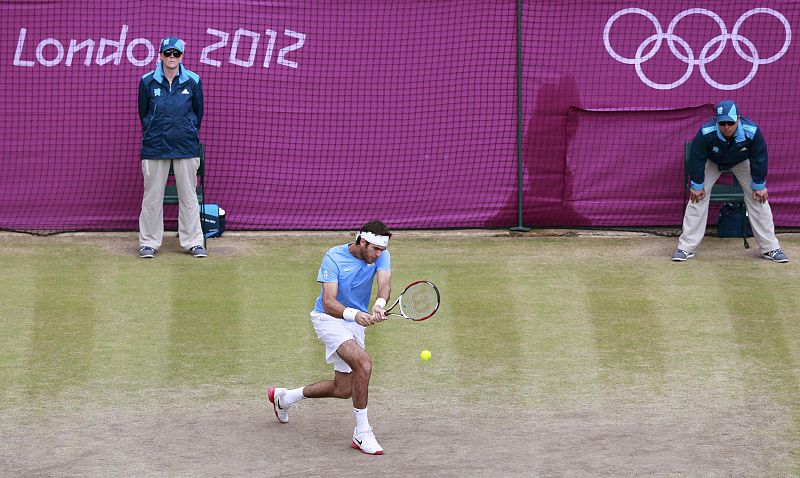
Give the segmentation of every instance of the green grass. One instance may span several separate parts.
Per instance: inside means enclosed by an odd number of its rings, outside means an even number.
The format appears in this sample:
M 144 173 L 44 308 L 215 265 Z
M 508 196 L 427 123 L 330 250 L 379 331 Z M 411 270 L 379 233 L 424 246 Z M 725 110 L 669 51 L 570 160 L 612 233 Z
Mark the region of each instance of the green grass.
M 646 408 L 666 417 L 680 410 L 735 410 L 743 403 L 755 404 L 775 419 L 765 426 L 754 425 L 752 432 L 778 438 L 777 462 L 771 465 L 782 473 L 800 474 L 800 375 L 799 266 L 800 239 L 787 235 L 780 240 L 794 261 L 779 265 L 758 258 L 735 241 L 707 237 L 695 258 L 683 264 L 669 262 L 675 239 L 644 237 L 595 238 L 426 237 L 399 232 L 391 245 L 395 295 L 411 280 L 427 278 L 439 285 L 444 303 L 435 317 L 420 324 L 396 319 L 368 329 L 367 347 L 376 362 L 371 393 L 379 398 L 398 393 L 423 398 L 430 407 L 471 406 L 499 396 L 496 413 L 511 414 L 513 410 L 554 414 L 576 410 Z M 35 421 L 64 411 L 147 403 L 184 403 L 252 400 L 270 383 L 306 384 L 331 374 L 307 316 L 320 289 L 314 279 L 326 248 L 347 240 L 346 236 L 229 236 L 210 241 L 210 257 L 201 261 L 174 251 L 163 251 L 153 261 L 135 258 L 135 238 L 97 235 L 42 238 L 0 235 L 0 261 L 5 269 L 0 284 L 0 413 L 19 422 Z M 434 353 L 429 363 L 418 360 L 423 348 Z

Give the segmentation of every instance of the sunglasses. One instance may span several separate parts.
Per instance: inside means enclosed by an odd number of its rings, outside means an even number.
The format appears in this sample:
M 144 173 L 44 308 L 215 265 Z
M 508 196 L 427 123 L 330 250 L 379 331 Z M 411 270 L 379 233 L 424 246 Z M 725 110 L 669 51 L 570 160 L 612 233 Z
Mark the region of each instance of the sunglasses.
M 729 121 L 724 121 L 717 123 L 722 126 L 727 126 L 729 127 L 735 125 L 735 122 Z
M 166 57 L 172 57 L 179 58 L 183 55 L 182 54 L 181 52 L 176 50 L 171 49 L 161 53 Z

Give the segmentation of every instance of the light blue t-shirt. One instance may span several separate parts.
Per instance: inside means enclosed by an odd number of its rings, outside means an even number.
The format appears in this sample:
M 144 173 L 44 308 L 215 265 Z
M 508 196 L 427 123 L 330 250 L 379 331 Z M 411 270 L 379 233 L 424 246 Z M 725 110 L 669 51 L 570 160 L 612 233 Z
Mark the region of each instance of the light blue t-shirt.
M 365 260 L 358 259 L 349 252 L 349 243 L 330 248 L 325 255 L 318 273 L 317 281 L 322 283 L 331 282 L 338 282 L 337 300 L 345 306 L 368 312 L 374 278 L 377 270 L 390 271 L 390 255 L 388 250 L 384 250 L 373 264 L 367 264 Z M 322 293 L 321 291 L 315 303 L 314 312 L 324 313 Z

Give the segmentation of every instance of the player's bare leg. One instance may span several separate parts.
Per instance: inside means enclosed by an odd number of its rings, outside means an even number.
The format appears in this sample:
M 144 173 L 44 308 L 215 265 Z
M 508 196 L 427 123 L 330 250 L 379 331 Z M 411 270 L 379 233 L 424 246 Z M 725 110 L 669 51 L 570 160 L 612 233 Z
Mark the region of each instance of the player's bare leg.
M 352 373 L 345 373 L 336 371 L 334 380 L 326 380 L 305 386 L 303 390 L 303 396 L 307 398 L 334 398 L 347 399 L 352 396 Z
M 351 374 L 351 391 L 354 409 L 366 409 L 368 401 L 368 390 L 372 369 L 372 364 L 371 359 L 367 352 L 353 340 L 348 340 L 341 345 L 337 350 L 337 354 L 348 364 L 353 371 Z
M 311 398 L 336 398 L 347 399 L 352 396 L 352 373 L 348 373 L 335 371 L 335 375 L 334 380 L 325 380 L 299 388 L 289 390 L 284 388 L 269 387 L 268 392 L 268 397 L 273 406 L 276 416 L 281 423 L 288 423 L 288 408 L 292 406 L 302 399 Z
M 358 449 L 364 453 L 376 455 L 381 455 L 385 452 L 375 438 L 372 428 L 369 424 L 367 413 L 368 391 L 372 368 L 372 361 L 366 351 L 354 341 L 350 340 L 342 344 L 336 352 L 350 367 L 353 371 L 351 381 L 352 399 L 356 421 L 351 447 Z

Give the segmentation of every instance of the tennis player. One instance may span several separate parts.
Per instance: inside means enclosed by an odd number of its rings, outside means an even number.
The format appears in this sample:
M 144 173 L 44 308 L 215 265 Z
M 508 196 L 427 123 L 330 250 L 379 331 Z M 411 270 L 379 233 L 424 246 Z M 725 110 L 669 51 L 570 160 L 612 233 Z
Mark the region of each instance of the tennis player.
M 288 409 L 302 399 L 331 397 L 352 400 L 356 422 L 351 446 L 367 454 L 380 455 L 385 452 L 377 441 L 368 420 L 367 408 L 369 383 L 372 370 L 372 361 L 365 349 L 365 328 L 386 320 L 385 305 L 390 296 L 391 285 L 390 255 L 387 249 L 391 234 L 386 225 L 377 219 L 363 225 L 355 237 L 355 242 L 336 246 L 328 250 L 324 257 L 316 280 L 321 283 L 321 292 L 310 315 L 313 326 L 319 339 L 326 345 L 326 361 L 334 366 L 334 378 L 294 389 L 269 387 L 268 396 L 276 416 L 281 423 L 288 423 Z M 373 283 L 377 277 L 377 300 L 370 311 L 369 306 Z

